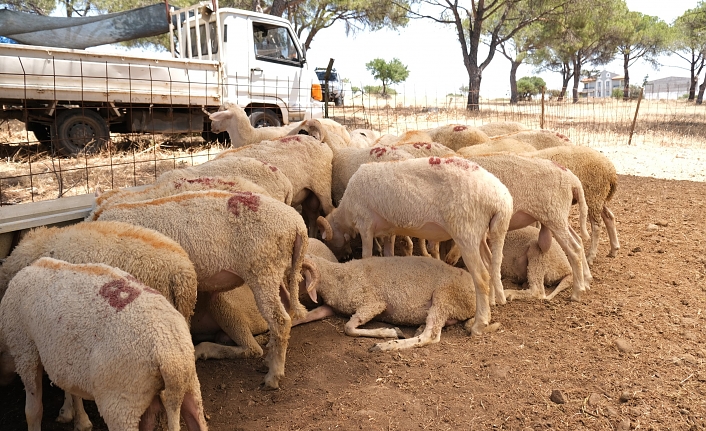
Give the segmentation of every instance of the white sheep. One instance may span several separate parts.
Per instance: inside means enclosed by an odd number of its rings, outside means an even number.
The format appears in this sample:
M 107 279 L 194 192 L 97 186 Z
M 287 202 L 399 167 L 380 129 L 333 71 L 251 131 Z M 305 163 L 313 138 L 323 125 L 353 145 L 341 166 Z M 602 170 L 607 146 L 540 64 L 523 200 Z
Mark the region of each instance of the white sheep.
M 508 188 L 512 197 L 514 209 L 512 219 L 509 225 L 509 230 L 519 229 L 538 221 L 541 225 L 538 241 L 541 249 L 546 252 L 549 248 L 554 237 L 566 254 L 571 265 L 573 276 L 573 287 L 572 300 L 580 301 L 580 294 L 585 291 L 591 280 L 590 270 L 584 252 L 582 240 L 589 241 L 587 229 L 587 208 L 583 188 L 579 179 L 570 171 L 549 160 L 510 154 L 484 155 L 467 159 L 476 163 L 495 176 Z M 579 217 L 581 237 L 574 231 L 569 222 L 569 216 L 573 201 L 579 204 Z M 450 253 L 454 258 L 447 256 L 447 260 L 452 262 L 459 254 Z
M 349 134 L 351 138 L 351 143 L 349 146 L 353 147 L 364 148 L 374 146 L 375 141 L 380 137 L 379 132 L 371 129 L 355 129 L 351 131 L 350 130 Z
M 460 249 L 474 282 L 476 291 L 476 318 L 472 329 L 474 334 L 482 333 L 490 322 L 489 277 L 493 295 L 499 295 L 504 302 L 500 273 L 503 241 L 513 213 L 511 196 L 507 188 L 498 179 L 476 164 L 457 157 L 445 158 L 431 157 L 381 163 L 368 163 L 361 166 L 351 178 L 339 206 L 325 218 L 318 218 L 323 238 L 335 253 L 341 253 L 349 240 L 360 232 L 363 258 L 372 256 L 374 237 L 403 235 L 437 241 L 453 239 Z M 490 277 L 481 257 L 490 263 Z M 386 248 L 385 255 L 389 256 L 391 251 Z
M 492 140 L 507 138 L 511 138 L 531 144 L 534 148 L 538 150 L 551 147 L 573 145 L 570 139 L 566 136 L 558 132 L 544 129 L 538 130 L 526 130 L 498 136 L 491 139 Z
M 322 210 L 324 214 L 329 214 L 333 207 L 331 196 L 331 181 L 333 152 L 329 147 L 312 136 L 300 135 L 294 135 L 243 147 L 223 151 L 216 157 L 215 161 L 232 157 L 253 157 L 277 167 L 285 174 L 292 184 L 293 189 L 292 206 L 302 205 L 302 215 L 310 227 L 310 236 L 315 237 L 315 221 Z
M 229 103 L 222 106 L 220 110 L 209 115 L 211 122 L 211 131 L 214 133 L 221 133 L 227 131 L 233 148 L 258 143 L 265 140 L 275 139 L 286 135 L 292 128 L 297 126 L 300 123 L 292 123 L 288 125 L 279 127 L 253 127 L 247 114 L 244 109 L 236 104 Z
M 389 351 L 423 346 L 439 342 L 442 328 L 449 322 L 465 321 L 468 330 L 474 313 L 476 301 L 471 273 L 451 266 L 441 261 L 425 257 L 383 257 L 371 259 L 354 260 L 344 263 L 331 262 L 324 258 L 308 254 L 303 266 L 307 288 L 314 300 L 320 299 L 324 304 L 310 312 L 304 320 L 294 321 L 295 325 L 327 317 L 337 312 L 351 317 L 343 329 L 347 335 L 386 338 L 405 337 L 398 328 L 363 329 L 358 327 L 372 320 L 377 320 L 396 325 L 426 325 L 422 333 L 412 338 L 375 344 L 370 351 Z M 494 323 L 489 330 L 496 329 L 499 325 Z
M 395 148 L 408 152 L 415 158 L 436 156 L 437 157 L 451 157 L 457 155 L 455 151 L 441 144 L 434 142 L 411 142 L 409 143 L 403 143 L 395 144 Z
M 527 152 L 531 152 L 536 150 L 531 144 L 511 138 L 499 138 L 501 139 L 492 140 L 486 143 L 460 148 L 457 152 L 458 155 L 462 157 L 469 157 L 504 152 L 508 152 L 517 154 Z
M 506 121 L 502 122 L 492 122 L 476 127 L 485 133 L 491 138 L 497 136 L 504 135 L 529 129 L 525 125 L 518 122 Z
M 429 143 L 434 141 L 430 134 L 423 130 L 409 130 L 398 136 L 390 134 L 386 134 L 382 136 L 375 141 L 375 146 L 397 146 L 409 143 Z
M 253 182 L 239 177 L 199 177 L 190 179 L 181 178 L 171 181 L 162 181 L 148 186 L 142 190 L 136 191 L 121 189 L 114 189 L 104 193 L 100 189 L 96 190 L 93 211 L 86 217 L 90 220 L 95 220 L 95 213 L 114 204 L 120 203 L 135 202 L 165 197 L 189 191 L 221 190 L 231 192 L 246 191 L 270 196 L 266 190 Z
M 269 350 L 266 359 L 270 369 L 264 381 L 267 388 L 277 388 L 284 374 L 285 356 L 292 321 L 280 299 L 280 284 L 290 297 L 289 311 L 294 318 L 305 315 L 306 309 L 299 303 L 298 296 L 301 264 L 308 242 L 306 227 L 300 215 L 291 207 L 269 197 L 248 192 L 231 193 L 215 191 L 187 192 L 173 196 L 146 201 L 117 204 L 96 213 L 98 220 L 118 220 L 139 225 L 156 230 L 174 239 L 185 249 L 195 266 L 200 291 L 225 291 L 246 283 L 252 290 L 263 318 L 267 321 L 270 334 Z
M 505 289 L 505 295 L 508 300 L 532 298 L 550 300 L 560 292 L 571 286 L 572 282 L 572 276 L 571 267 L 565 253 L 561 249 L 555 241 L 545 253 L 540 248 L 537 240 L 540 230 L 531 225 L 521 229 L 508 231 L 503 250 L 503 257 L 501 272 L 503 279 L 521 285 L 527 282 L 529 289 L 525 290 Z M 547 296 L 545 292 L 545 285 L 556 285 L 554 291 Z
M 94 399 L 101 415 L 111 430 L 153 429 L 155 416 L 163 407 L 166 412 L 169 430 L 178 431 L 180 412 L 190 431 L 206 430 L 200 387 L 193 358 L 194 349 L 186 322 L 161 294 L 139 282 L 127 272 L 102 264 L 72 264 L 44 256 L 19 272 L 11 281 L 0 307 L 0 344 L 6 345 L 13 358 L 27 395 L 25 410 L 29 430 L 40 430 L 42 416 L 42 375 L 45 370 L 53 383 L 78 398 Z
M 153 185 L 172 182 L 182 179 L 193 179 L 203 177 L 216 177 L 227 178 L 239 177 L 252 182 L 266 190 L 268 195 L 291 206 L 293 196 L 292 185 L 287 176 L 278 167 L 263 161 L 250 157 L 242 157 L 238 156 L 211 160 L 195 166 L 171 170 L 160 175 Z
M 463 147 L 489 142 L 490 138 L 482 131 L 476 127 L 450 124 L 425 131 L 430 136 L 432 141 L 439 143 L 455 151 Z
M 347 129 L 339 123 L 331 119 L 320 118 L 322 119 L 313 119 L 305 120 L 295 127 L 291 129 L 288 135 L 308 135 L 314 137 L 318 140 L 327 144 L 334 152 L 339 149 L 351 146 L 351 137 Z M 357 146 L 357 140 L 353 143 Z
M 617 174 L 614 164 L 603 154 L 592 148 L 580 146 L 561 146 L 539 150 L 525 155 L 551 160 L 569 169 L 578 177 L 582 184 L 588 209 L 588 216 L 591 226 L 591 243 L 587 255 L 588 264 L 592 264 L 597 254 L 601 217 L 604 221 L 610 242 L 610 248 L 609 257 L 615 257 L 620 247 L 614 214 L 606 205 L 612 198 L 617 188 Z

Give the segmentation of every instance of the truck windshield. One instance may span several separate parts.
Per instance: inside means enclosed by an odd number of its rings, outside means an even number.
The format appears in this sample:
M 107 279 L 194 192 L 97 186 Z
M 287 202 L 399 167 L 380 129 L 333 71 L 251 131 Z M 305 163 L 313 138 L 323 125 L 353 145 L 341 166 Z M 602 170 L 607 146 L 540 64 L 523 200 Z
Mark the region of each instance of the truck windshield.
M 300 64 L 300 55 L 286 27 L 280 27 L 269 24 L 259 23 L 253 23 L 253 36 L 255 48 L 255 53 L 258 58 L 264 60 L 269 60 L 282 61 Z

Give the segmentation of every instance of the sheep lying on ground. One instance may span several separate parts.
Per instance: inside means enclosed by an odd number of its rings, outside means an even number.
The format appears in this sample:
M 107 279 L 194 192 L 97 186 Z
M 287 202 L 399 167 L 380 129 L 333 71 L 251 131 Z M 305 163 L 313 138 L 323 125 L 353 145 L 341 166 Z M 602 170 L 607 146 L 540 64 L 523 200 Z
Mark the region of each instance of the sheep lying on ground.
M 339 149 L 351 146 L 351 136 L 345 127 L 334 120 L 322 118 L 323 119 L 312 119 L 304 121 L 292 129 L 287 135 L 297 135 L 299 134 L 311 136 L 322 142 L 326 143 L 334 152 Z
M 404 235 L 438 241 L 453 239 L 460 249 L 468 270 L 472 275 L 476 291 L 476 318 L 472 329 L 474 334 L 481 334 L 490 322 L 488 271 L 480 255 L 490 263 L 490 280 L 492 288 L 504 300 L 500 275 L 503 241 L 513 213 L 511 194 L 498 179 L 476 164 L 457 157 L 446 158 L 430 157 L 383 163 L 368 163 L 361 166 L 352 177 L 338 207 L 325 218 L 319 217 L 319 227 L 323 238 L 335 253 L 341 253 L 351 238 L 361 233 L 363 259 L 372 256 L 374 237 Z M 392 250 L 385 245 L 385 255 L 390 256 Z
M 588 241 L 589 237 L 586 226 L 587 210 L 583 188 L 579 179 L 567 169 L 551 161 L 511 154 L 499 154 L 486 156 L 469 158 L 499 179 L 510 191 L 514 207 L 512 219 L 509 225 L 509 230 L 519 229 L 538 221 L 541 225 L 538 243 L 544 253 L 549 249 L 553 236 L 566 254 L 571 265 L 573 276 L 573 289 L 572 300 L 580 301 L 580 296 L 587 288 L 591 279 L 590 271 L 585 257 L 582 240 Z M 573 201 L 579 203 L 579 216 L 581 237 L 570 227 L 569 216 Z M 446 261 L 454 261 L 448 257 Z
M 551 147 L 573 145 L 569 138 L 558 132 L 543 129 L 539 130 L 527 130 L 495 137 L 492 140 L 506 138 L 510 138 L 531 144 L 534 148 L 538 150 Z
M 442 328 L 450 321 L 465 321 L 468 330 L 475 310 L 475 297 L 472 277 L 468 272 L 428 257 L 384 257 L 351 261 L 344 263 L 334 263 L 309 253 L 303 266 L 308 290 L 315 301 L 319 298 L 325 304 L 311 311 L 306 318 L 292 324 L 298 324 L 320 319 L 334 314 L 334 311 L 351 316 L 345 327 L 345 333 L 350 336 L 363 336 L 381 338 L 405 337 L 398 328 L 363 329 L 358 327 L 374 319 L 397 325 L 426 325 L 422 333 L 412 338 L 375 344 L 370 351 L 387 351 L 418 347 L 439 342 Z M 494 324 L 490 329 L 496 329 L 499 324 Z
M 432 129 L 426 130 L 426 133 L 430 136 L 432 141 L 439 143 L 455 151 L 463 147 L 475 145 L 488 142 L 490 138 L 482 131 L 476 127 L 461 125 L 455 125 L 450 125 L 442 126 Z
M 101 264 L 70 264 L 59 260 L 43 257 L 17 274 L 12 280 L 0 306 L 0 344 L 5 344 L 13 356 L 17 371 L 24 384 L 27 397 L 25 409 L 29 430 L 40 430 L 42 415 L 42 375 L 45 370 L 53 383 L 71 393 L 76 398 L 94 399 L 101 415 L 110 429 L 121 430 L 154 429 L 155 415 L 164 407 L 170 431 L 178 431 L 180 411 L 189 430 L 206 430 L 200 387 L 193 358 L 193 346 L 186 322 L 161 294 L 139 282 L 127 272 Z
M 274 165 L 249 157 L 229 157 L 205 162 L 199 165 L 168 171 L 160 175 L 156 180 L 154 185 L 173 182 L 182 179 L 194 179 L 202 177 L 220 177 L 226 179 L 237 177 L 250 181 L 266 190 L 268 195 L 291 206 L 293 194 L 292 184 L 284 173 Z
M 266 359 L 269 369 L 264 383 L 269 388 L 276 388 L 284 374 L 285 356 L 292 321 L 280 299 L 280 285 L 284 284 L 283 293 L 289 297 L 291 317 L 301 317 L 307 312 L 298 299 L 298 284 L 301 277 L 301 263 L 308 244 L 306 226 L 295 209 L 266 196 L 245 192 L 202 191 L 184 193 L 169 197 L 133 203 L 116 204 L 96 214 L 99 220 L 114 220 L 132 223 L 156 230 L 176 240 L 187 252 L 196 269 L 199 291 L 225 291 L 246 283 L 252 290 L 263 318 L 267 321 L 270 334 L 269 350 Z
M 615 217 L 607 205 L 612 198 L 617 188 L 617 174 L 614 164 L 604 155 L 598 151 L 588 147 L 576 146 L 563 146 L 543 149 L 525 155 L 551 160 L 571 170 L 579 179 L 583 186 L 588 212 L 588 216 L 591 226 L 591 244 L 587 254 L 587 263 L 592 264 L 596 257 L 599 239 L 601 217 L 604 222 L 609 236 L 611 248 L 608 257 L 615 257 L 620 247 L 615 221 Z
M 502 152 L 518 153 L 531 152 L 536 150 L 531 144 L 511 138 L 500 138 L 502 139 L 492 140 L 486 143 L 476 145 L 462 148 L 457 151 L 458 155 L 466 158 L 470 157 L 490 154 Z
M 136 202 L 170 196 L 189 191 L 221 190 L 230 192 L 245 191 L 262 194 L 269 196 L 266 190 L 251 181 L 238 177 L 227 178 L 223 177 L 199 177 L 191 179 L 182 178 L 171 181 L 162 181 L 139 191 L 133 191 L 121 189 L 115 189 L 102 193 L 99 188 L 96 192 L 96 199 L 94 203 L 94 208 L 87 218 L 95 221 L 95 213 L 114 204 L 121 203 Z
M 542 252 L 537 241 L 539 230 L 531 225 L 525 228 L 509 231 L 507 234 L 503 250 L 503 259 L 501 269 L 503 279 L 521 285 L 526 282 L 530 285 L 528 290 L 505 290 L 505 295 L 508 300 L 533 298 L 550 300 L 560 292 L 572 285 L 571 267 L 565 254 L 554 241 L 547 252 Z M 558 285 L 550 295 L 545 295 L 545 285 Z
M 350 179 L 360 166 L 366 163 L 401 160 L 410 159 L 414 157 L 409 153 L 396 147 L 382 147 L 376 146 L 371 148 L 350 148 L 339 150 L 334 154 L 332 162 L 332 174 L 331 193 L 334 204 L 338 204 L 343 196 Z
M 507 121 L 503 122 L 492 122 L 476 127 L 485 133 L 490 137 L 500 136 L 529 129 L 526 126 L 518 122 Z
M 295 135 L 244 147 L 226 150 L 220 153 L 214 161 L 228 158 L 233 156 L 240 157 L 252 157 L 269 163 L 277 167 L 285 174 L 292 184 L 293 190 L 292 206 L 302 205 L 302 214 L 309 226 L 311 236 L 315 237 L 315 221 L 321 211 L 327 215 L 333 208 L 331 193 L 331 182 L 333 153 L 329 146 L 310 136 Z
M 288 125 L 279 127 L 253 127 L 247 114 L 244 109 L 235 104 L 228 103 L 222 107 L 220 111 L 210 114 L 209 118 L 211 121 L 211 131 L 214 133 L 220 133 L 227 131 L 230 138 L 232 147 L 239 147 L 277 138 L 284 136 L 294 127 L 301 123 L 292 123 Z

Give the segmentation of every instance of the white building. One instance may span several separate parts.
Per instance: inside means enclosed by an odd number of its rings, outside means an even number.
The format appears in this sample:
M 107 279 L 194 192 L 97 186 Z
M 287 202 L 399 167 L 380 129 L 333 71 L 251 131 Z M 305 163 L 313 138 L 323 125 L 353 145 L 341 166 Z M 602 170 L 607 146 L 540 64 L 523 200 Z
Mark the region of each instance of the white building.
M 612 96 L 613 90 L 624 88 L 624 76 L 603 70 L 598 77 L 591 77 L 580 80 L 584 84 L 584 88 L 580 92 L 582 96 L 587 97 L 604 98 Z

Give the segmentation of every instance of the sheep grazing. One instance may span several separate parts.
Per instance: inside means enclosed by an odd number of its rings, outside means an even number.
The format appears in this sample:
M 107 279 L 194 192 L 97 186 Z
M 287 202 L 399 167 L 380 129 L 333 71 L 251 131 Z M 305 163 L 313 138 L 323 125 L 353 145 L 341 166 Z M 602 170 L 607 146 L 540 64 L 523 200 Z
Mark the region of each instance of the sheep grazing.
M 504 122 L 493 122 L 482 125 L 477 127 L 479 129 L 491 138 L 497 136 L 509 134 L 529 129 L 524 125 L 518 122 L 506 121 Z
M 541 225 L 539 237 L 539 247 L 545 252 L 549 249 L 553 236 L 566 254 L 571 265 L 573 276 L 573 287 L 572 300 L 580 301 L 580 294 L 585 291 L 591 279 L 589 267 L 584 254 L 582 238 L 588 242 L 589 236 L 586 228 L 587 208 L 583 188 L 579 179 L 570 171 L 552 161 L 509 154 L 498 154 L 479 157 L 474 157 L 467 159 L 476 163 L 495 176 L 508 188 L 512 196 L 514 211 L 509 227 L 510 230 L 519 229 L 538 221 Z M 578 202 L 581 237 L 572 229 L 568 219 L 573 201 Z M 447 262 L 453 260 L 447 254 Z
M 226 180 L 237 177 L 250 181 L 266 190 L 268 195 L 291 206 L 293 194 L 292 184 L 284 173 L 275 166 L 251 157 L 230 157 L 207 161 L 202 164 L 184 168 L 171 170 L 160 175 L 153 185 L 172 182 L 182 179 L 194 179 L 204 177 L 219 177 Z
M 286 135 L 292 128 L 296 127 L 299 123 L 293 123 L 285 126 L 277 127 L 261 127 L 257 128 L 253 127 L 247 114 L 243 108 L 235 104 L 229 103 L 221 107 L 221 110 L 210 114 L 209 118 L 211 122 L 211 131 L 216 134 L 227 131 L 233 148 L 258 143 L 265 140 L 275 139 Z
M 475 145 L 487 142 L 491 139 L 485 133 L 476 127 L 461 125 L 455 125 L 450 125 L 442 126 L 432 129 L 426 130 L 426 133 L 430 136 L 432 141 L 439 143 L 455 151 L 463 147 Z
M 287 135 L 309 135 L 326 144 L 334 151 L 351 146 L 351 136 L 345 127 L 332 119 L 312 119 L 304 121 L 290 131 Z
M 546 252 L 542 252 L 538 244 L 539 229 L 529 226 L 524 228 L 510 231 L 507 234 L 503 250 L 503 259 L 501 269 L 503 279 L 521 285 L 528 282 L 529 290 L 521 290 L 505 289 L 505 295 L 508 300 L 533 298 L 550 300 L 560 292 L 571 286 L 572 282 L 572 276 L 571 267 L 565 254 L 555 241 Z M 545 285 L 556 285 L 554 291 L 548 296 L 545 292 Z
M 267 321 L 270 334 L 269 350 L 266 359 L 269 371 L 265 378 L 265 387 L 277 388 L 284 373 L 285 359 L 291 324 L 291 320 L 280 298 L 280 285 L 284 283 L 283 287 L 289 298 L 289 311 L 294 318 L 304 316 L 306 310 L 298 301 L 298 286 L 301 276 L 301 264 L 308 242 L 306 226 L 295 209 L 271 198 L 248 192 L 231 193 L 215 191 L 187 192 L 173 196 L 140 202 L 116 204 L 96 214 L 98 219 L 124 221 L 156 230 L 176 240 L 185 249 L 194 265 L 200 291 L 223 291 L 247 284 L 252 290 L 263 318 Z
M 226 150 L 220 153 L 214 161 L 234 156 L 241 157 L 252 157 L 269 163 L 277 167 L 285 174 L 292 184 L 293 190 L 292 206 L 302 205 L 302 214 L 310 228 L 310 236 L 316 236 L 315 221 L 322 210 L 324 214 L 329 214 L 333 207 L 331 196 L 331 181 L 333 152 L 328 146 L 313 137 L 304 135 L 295 135 L 240 148 Z
M 94 399 L 101 415 L 110 429 L 119 430 L 154 429 L 156 414 L 164 407 L 170 431 L 179 430 L 180 413 L 190 431 L 206 430 L 200 387 L 193 358 L 194 349 L 186 322 L 160 293 L 140 283 L 127 272 L 102 264 L 72 264 L 47 257 L 43 257 L 20 271 L 11 281 L 0 306 L 0 342 L 8 347 L 24 385 L 27 397 L 25 409 L 29 430 L 40 430 L 42 415 L 42 375 L 45 370 L 53 383 L 78 398 Z
M 573 145 L 570 139 L 566 136 L 558 132 L 541 129 L 539 130 L 526 130 L 495 137 L 493 139 L 511 138 L 531 144 L 535 149 L 540 150 L 545 148 L 561 146 Z
M 579 146 L 563 146 L 543 149 L 525 155 L 551 160 L 569 169 L 578 177 L 582 184 L 588 209 L 588 216 L 591 226 L 591 244 L 587 254 L 587 263 L 592 264 L 597 254 L 600 230 L 600 219 L 604 221 L 610 242 L 610 248 L 609 257 L 615 257 L 620 247 L 615 221 L 615 217 L 607 205 L 612 198 L 617 188 L 617 174 L 614 164 L 604 155 L 595 149 Z
M 406 151 L 393 147 L 386 147 L 377 146 L 370 148 L 348 148 L 337 151 L 332 160 L 332 176 L 331 191 L 333 202 L 337 205 L 343 196 L 350 179 L 360 166 L 366 163 L 402 160 L 410 159 L 414 157 Z
M 362 258 L 372 257 L 374 237 L 403 235 L 437 241 L 453 239 L 459 247 L 476 289 L 476 318 L 472 329 L 474 334 L 482 333 L 490 323 L 489 277 L 493 291 L 504 300 L 500 275 L 503 242 L 513 213 L 511 196 L 507 188 L 498 179 L 476 164 L 457 157 L 445 158 L 432 157 L 405 160 L 387 163 L 368 163 L 361 166 L 351 178 L 339 206 L 330 215 L 318 219 L 322 237 L 336 254 L 340 255 L 352 237 L 360 233 L 362 241 Z M 490 277 L 482 258 L 490 263 Z M 385 247 L 385 255 L 389 256 L 392 250 Z
M 517 154 L 527 152 L 531 152 L 536 150 L 531 144 L 511 138 L 500 138 L 502 139 L 492 140 L 486 143 L 476 145 L 462 148 L 457 151 L 458 155 L 466 158 L 476 156 L 505 152 L 515 153 Z
M 244 191 L 266 195 L 269 195 L 266 190 L 251 181 L 238 177 L 227 178 L 221 177 L 200 177 L 191 179 L 180 178 L 172 181 L 163 181 L 157 184 L 151 185 L 144 189 L 139 191 L 135 191 L 116 189 L 103 193 L 99 190 L 96 191 L 96 199 L 94 203 L 94 208 L 87 218 L 91 220 L 95 220 L 95 213 L 111 205 L 119 203 L 135 202 L 159 198 L 173 195 L 189 191 L 222 190 L 230 192 Z
M 442 328 L 449 322 L 466 321 L 468 327 L 474 313 L 476 300 L 473 288 L 473 278 L 468 272 L 448 265 L 441 261 L 425 257 L 384 257 L 372 259 L 354 260 L 344 263 L 333 263 L 324 258 L 308 254 L 304 266 L 307 289 L 315 301 L 319 298 L 325 304 L 311 311 L 304 320 L 293 323 L 298 324 L 320 319 L 332 315 L 335 311 L 352 317 L 344 326 L 346 335 L 382 338 L 396 338 L 403 335 L 398 328 L 363 329 L 358 327 L 372 320 L 378 320 L 397 325 L 426 325 L 422 333 L 409 339 L 391 341 L 375 344 L 370 351 L 390 351 L 422 346 L 439 342 Z M 489 329 L 496 329 L 499 325 L 495 324 Z

